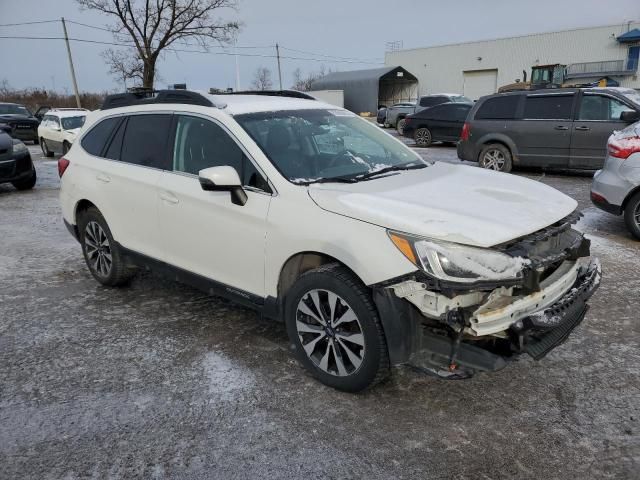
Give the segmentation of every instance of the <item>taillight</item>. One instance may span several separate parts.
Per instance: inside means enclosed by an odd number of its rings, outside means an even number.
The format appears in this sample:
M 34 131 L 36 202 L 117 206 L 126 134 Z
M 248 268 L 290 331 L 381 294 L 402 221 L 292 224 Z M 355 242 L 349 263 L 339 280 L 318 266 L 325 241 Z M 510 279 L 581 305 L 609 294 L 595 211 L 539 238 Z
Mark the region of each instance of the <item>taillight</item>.
M 627 159 L 631 154 L 640 152 L 640 136 L 630 136 L 628 137 L 611 137 L 608 142 L 607 146 L 609 155 L 616 158 Z
M 462 141 L 466 141 L 469 139 L 470 133 L 470 127 L 469 123 L 465 122 L 462 129 L 461 135 L 461 139 Z
M 63 157 L 61 157 L 58 161 L 58 169 L 59 177 L 62 177 L 64 173 L 68 167 L 70 163 L 70 161 Z

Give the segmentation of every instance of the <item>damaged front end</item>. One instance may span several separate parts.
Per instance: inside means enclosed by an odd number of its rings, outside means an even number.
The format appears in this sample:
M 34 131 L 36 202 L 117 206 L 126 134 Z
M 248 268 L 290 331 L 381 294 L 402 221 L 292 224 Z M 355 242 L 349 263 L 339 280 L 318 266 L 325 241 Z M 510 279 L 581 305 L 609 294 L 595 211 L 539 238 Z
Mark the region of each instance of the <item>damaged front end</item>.
M 590 241 L 570 226 L 579 219 L 579 214 L 572 215 L 538 232 L 490 249 L 490 255 L 484 260 L 484 252 L 477 249 L 462 249 L 442 248 L 424 240 L 402 243 L 403 237 L 390 233 L 393 242 L 420 268 L 412 274 L 373 286 L 374 296 L 384 327 L 392 364 L 407 363 L 444 377 L 460 378 L 470 376 L 477 372 L 499 370 L 518 355 L 526 353 L 537 360 L 564 341 L 585 316 L 588 306 L 586 302 L 599 286 L 602 271 L 598 260 L 589 258 Z

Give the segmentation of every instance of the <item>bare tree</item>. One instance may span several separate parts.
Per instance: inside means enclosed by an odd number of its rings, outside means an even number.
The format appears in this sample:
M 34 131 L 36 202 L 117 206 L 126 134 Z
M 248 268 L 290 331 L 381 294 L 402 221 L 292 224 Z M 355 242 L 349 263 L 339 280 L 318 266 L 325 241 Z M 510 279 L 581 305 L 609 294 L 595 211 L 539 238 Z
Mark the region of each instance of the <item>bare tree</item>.
M 310 72 L 305 76 L 300 68 L 297 68 L 293 73 L 293 84 L 291 88 L 294 90 L 303 91 L 307 91 L 311 90 L 313 83 L 327 74 L 332 72 L 331 68 L 327 69 L 323 63 L 318 72 Z
M 109 74 L 123 81 L 125 89 L 127 88 L 127 81 L 139 82 L 141 85 L 144 79 L 144 65 L 141 59 L 137 56 L 133 56 L 125 51 L 119 50 L 108 49 L 101 54 L 106 63 L 109 67 Z M 158 77 L 157 68 L 156 70 L 156 78 Z
M 109 27 L 118 43 L 127 43 L 133 41 L 139 58 L 143 66 L 142 85 L 147 88 L 153 88 L 156 72 L 156 63 L 161 54 L 176 42 L 188 45 L 191 40 L 206 50 L 211 42 L 223 44 L 231 41 L 239 28 L 239 22 L 227 22 L 213 16 L 222 9 L 236 8 L 236 0 L 76 0 L 81 7 L 103 13 L 114 17 L 116 22 Z
M 268 68 L 264 67 L 259 67 L 254 74 L 254 78 L 251 85 L 256 90 L 262 91 L 272 89 L 273 85 L 271 78 L 271 72 Z

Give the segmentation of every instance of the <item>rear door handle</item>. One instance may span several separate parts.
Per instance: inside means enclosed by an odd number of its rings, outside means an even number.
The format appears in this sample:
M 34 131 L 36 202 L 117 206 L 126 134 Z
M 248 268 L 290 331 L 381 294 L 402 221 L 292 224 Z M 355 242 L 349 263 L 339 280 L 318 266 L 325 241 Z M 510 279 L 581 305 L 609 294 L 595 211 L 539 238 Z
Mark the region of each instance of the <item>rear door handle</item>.
M 557 130 L 568 130 L 569 128 L 570 127 L 559 125 L 554 128 Z
M 177 197 L 176 197 L 172 194 L 168 192 L 166 192 L 160 194 L 160 198 L 164 201 L 171 204 L 175 204 L 179 203 L 179 201 Z
M 109 176 L 105 174 L 99 173 L 96 177 L 97 180 L 104 183 L 109 183 L 111 180 Z
M 590 129 L 590 127 L 586 126 L 579 126 L 575 127 L 575 130 L 582 131 L 589 131 Z

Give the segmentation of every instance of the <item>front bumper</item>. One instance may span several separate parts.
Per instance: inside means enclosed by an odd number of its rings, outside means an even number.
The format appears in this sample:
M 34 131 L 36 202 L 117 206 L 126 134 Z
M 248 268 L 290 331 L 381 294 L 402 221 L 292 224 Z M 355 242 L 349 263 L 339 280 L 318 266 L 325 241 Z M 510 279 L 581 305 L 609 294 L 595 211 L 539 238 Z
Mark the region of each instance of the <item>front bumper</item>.
M 387 337 L 391 361 L 395 364 L 405 363 L 448 377 L 465 377 L 477 372 L 498 370 L 506 366 L 508 362 L 526 353 L 536 360 L 543 358 L 548 352 L 565 341 L 574 328 L 582 321 L 588 309 L 587 301 L 599 286 L 601 278 L 601 268 L 598 259 L 593 259 L 561 273 L 557 279 L 548 285 L 561 290 L 559 295 L 538 292 L 541 297 L 551 294 L 551 300 L 532 308 L 522 303 L 515 306 L 522 316 L 515 314 L 513 309 L 498 309 L 511 319 L 498 334 L 481 336 L 473 332 L 473 325 L 469 325 L 458 332 L 441 324 L 440 329 L 433 322 L 429 323 L 416 307 L 409 302 L 396 296 L 392 288 L 374 290 L 374 296 Z M 532 300 L 530 295 L 524 299 L 528 302 Z M 487 309 L 495 315 L 499 311 Z
M 0 160 L 0 183 L 17 181 L 28 178 L 32 175 L 33 166 L 30 154 L 27 152 L 20 154 L 12 158 L 4 159 Z

